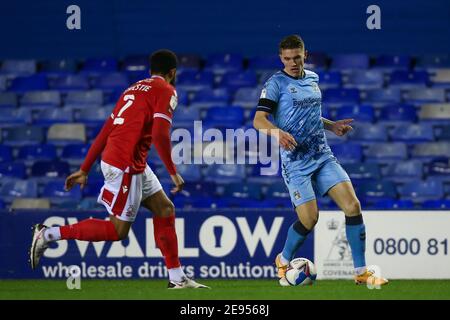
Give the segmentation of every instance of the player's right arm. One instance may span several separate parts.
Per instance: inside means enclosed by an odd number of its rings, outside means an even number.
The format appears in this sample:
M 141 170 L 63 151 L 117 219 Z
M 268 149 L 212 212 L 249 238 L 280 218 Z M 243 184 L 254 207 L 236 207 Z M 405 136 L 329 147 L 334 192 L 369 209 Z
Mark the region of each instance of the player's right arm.
M 264 133 L 272 136 L 276 138 L 281 146 L 283 148 L 287 150 L 293 150 L 297 144 L 293 136 L 274 125 L 269 119 L 270 114 L 274 113 L 278 105 L 279 97 L 280 93 L 278 85 L 273 79 L 269 79 L 266 83 L 262 91 L 254 118 L 253 123 L 255 129 L 260 130 Z

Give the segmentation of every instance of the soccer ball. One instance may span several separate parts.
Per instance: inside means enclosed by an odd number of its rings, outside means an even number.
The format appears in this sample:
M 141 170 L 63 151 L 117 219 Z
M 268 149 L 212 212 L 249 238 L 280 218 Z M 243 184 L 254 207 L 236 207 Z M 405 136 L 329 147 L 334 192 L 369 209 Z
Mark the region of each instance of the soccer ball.
M 315 265 L 309 260 L 305 258 L 296 258 L 291 261 L 286 272 L 285 276 L 287 281 L 291 286 L 304 285 L 312 285 L 317 277 L 317 273 Z

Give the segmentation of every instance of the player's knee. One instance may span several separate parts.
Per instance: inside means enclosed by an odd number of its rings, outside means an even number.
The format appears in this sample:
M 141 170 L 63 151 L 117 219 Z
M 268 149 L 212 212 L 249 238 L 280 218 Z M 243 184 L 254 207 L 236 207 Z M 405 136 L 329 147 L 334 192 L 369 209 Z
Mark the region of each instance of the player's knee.
M 344 213 L 348 216 L 355 216 L 360 214 L 361 212 L 361 206 L 359 201 L 357 200 L 359 199 L 354 199 L 347 204 L 346 204 L 344 208 L 343 207 Z
M 175 207 L 172 201 L 168 200 L 169 201 L 165 201 L 163 205 L 162 205 L 158 215 L 164 217 L 168 217 L 174 214 L 175 212 Z

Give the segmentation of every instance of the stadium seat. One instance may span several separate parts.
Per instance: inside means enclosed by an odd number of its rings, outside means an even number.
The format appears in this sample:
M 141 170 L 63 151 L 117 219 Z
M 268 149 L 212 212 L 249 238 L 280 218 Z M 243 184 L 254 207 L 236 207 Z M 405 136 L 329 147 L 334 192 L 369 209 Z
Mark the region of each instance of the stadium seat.
M 232 128 L 238 127 L 243 124 L 244 118 L 244 114 L 243 109 L 237 106 L 229 106 L 225 107 L 212 107 L 207 110 L 205 122 L 206 121 L 206 125 L 213 126 L 221 127 Z
M 278 181 L 275 182 L 269 185 L 266 192 L 265 193 L 265 197 L 269 199 L 275 199 L 279 198 L 284 199 L 289 199 L 290 202 L 290 195 L 286 185 L 283 181 L 282 179 L 278 178 Z
M 434 137 L 433 128 L 430 124 L 420 123 L 422 124 L 405 124 L 397 125 L 391 132 L 390 136 L 393 141 L 399 141 L 407 143 L 408 145 L 417 143 L 424 142 L 434 141 Z
M 408 155 L 407 146 L 403 143 L 398 142 L 394 143 L 380 143 L 372 144 L 368 146 L 367 150 L 365 150 L 366 161 L 370 162 L 389 163 L 402 160 L 407 159 Z
M 45 74 L 50 77 L 52 77 L 71 74 L 76 72 L 77 70 L 77 63 L 72 59 L 59 59 L 57 60 L 48 60 L 43 62 L 41 66 L 41 71 Z
M 9 146 L 7 146 L 0 144 L 0 163 L 2 163 L 12 161 L 13 156 L 12 155 L 12 148 Z
M 337 54 L 332 57 L 332 62 L 330 68 L 333 70 L 345 70 L 364 69 L 368 69 L 369 65 L 369 57 L 365 54 Z
M 442 140 L 446 141 L 450 141 L 450 126 L 445 126 L 441 128 L 438 128 L 435 133 L 436 139 L 440 141 Z
M 203 108 L 208 107 L 212 105 L 219 106 L 223 106 L 228 104 L 230 100 L 230 95 L 229 91 L 225 88 L 221 88 L 219 89 L 208 89 L 202 90 L 196 93 L 195 94 L 191 102 L 190 108 Z
M 14 108 L 16 107 L 18 103 L 18 99 L 16 94 L 12 92 L 3 92 L 5 93 L 0 93 L 0 109 L 9 108 Z
M 403 122 L 416 122 L 417 118 L 416 110 L 414 106 L 406 104 L 394 104 L 392 105 L 387 105 L 381 109 L 379 120 L 380 123 L 393 124 L 399 124 Z
M 103 105 L 103 92 L 100 90 L 91 90 L 89 91 L 74 91 L 68 92 L 65 101 L 65 106 L 69 107 L 70 106 L 82 107 L 83 106 L 89 107 L 95 105 Z
M 61 76 L 54 79 L 50 79 L 49 85 L 52 90 L 56 90 L 64 92 L 67 92 L 75 90 L 89 90 L 89 83 L 88 79 L 85 75 L 79 74 L 74 74 L 72 75 Z
M 76 209 L 79 210 L 90 211 L 97 210 L 102 211 L 104 210 L 104 206 L 98 203 L 97 202 L 97 197 L 86 197 L 88 198 L 84 198 L 79 202 L 78 203 Z
M 394 71 L 391 75 L 389 83 L 390 87 L 399 87 L 403 89 L 412 89 L 416 88 L 425 87 L 429 83 L 429 79 L 427 71 Z
M 133 56 L 128 56 L 122 61 L 122 65 L 121 70 L 126 72 L 128 74 L 147 72 L 147 75 L 150 68 L 150 64 L 149 57 L 145 55 L 131 55 Z
M 355 185 L 356 193 L 361 200 L 365 201 L 370 204 L 376 203 L 382 201 L 395 200 L 397 196 L 397 192 L 394 183 L 389 181 L 368 181 Z
M 181 127 L 188 126 L 192 125 L 194 121 L 198 121 L 201 120 L 200 117 L 200 110 L 197 108 L 186 107 L 182 106 L 184 107 L 177 107 L 175 111 L 174 112 L 174 119 L 176 120 L 174 124 L 173 123 L 173 127 Z
M 386 71 L 401 70 L 409 70 L 411 65 L 412 60 L 409 56 L 403 55 L 379 55 L 375 60 L 375 62 L 373 68 L 382 70 Z
M 413 180 L 418 180 L 422 179 L 423 175 L 423 165 L 421 161 L 417 160 L 405 160 L 407 161 L 402 161 L 389 164 L 383 171 L 384 179 L 392 181 L 396 183 L 402 183 L 409 182 Z
M 108 108 L 100 107 L 93 107 L 91 108 L 81 109 L 75 118 L 77 122 L 92 126 L 102 126 L 105 122 L 110 116 L 112 111 Z
M 185 107 L 189 105 L 189 92 L 179 88 L 176 88 L 177 96 L 177 105 Z
M 243 59 L 242 55 L 238 54 L 230 53 L 224 54 L 210 54 L 207 58 L 205 69 L 207 71 L 211 71 L 216 74 L 222 75 L 228 72 L 238 72 L 242 70 L 243 66 Z
M 374 89 L 378 89 L 383 87 L 384 81 L 384 77 L 382 72 L 378 70 L 354 70 L 345 77 L 345 81 L 344 88 L 356 88 L 361 90 Z M 319 85 L 322 86 L 322 84 Z
M 352 164 L 347 164 L 343 165 L 343 167 L 349 176 L 353 181 L 358 182 L 372 180 L 377 180 L 381 179 L 381 173 L 379 165 L 375 163 L 354 163 Z
M 12 203 L 11 205 L 11 209 L 50 209 L 50 203 L 49 199 L 45 198 L 15 198 Z
M 178 164 L 177 167 L 177 172 L 187 181 L 194 182 L 201 182 L 202 180 L 201 167 L 200 165 L 190 164 Z M 161 178 L 170 179 L 168 172 L 164 165 L 158 165 L 154 171 L 158 178 L 161 179 Z
M 96 89 L 107 90 L 125 90 L 130 84 L 130 82 L 126 74 L 116 72 L 114 73 L 110 73 L 102 74 L 97 78 L 95 80 L 92 86 Z
M 401 100 L 401 92 L 399 88 L 384 88 L 380 89 L 377 89 L 369 90 L 363 93 L 363 99 L 365 102 L 374 103 L 380 103 L 384 104 L 389 103 L 395 104 L 393 103 L 399 103 Z
M 60 95 L 58 91 L 34 91 L 32 92 L 28 92 L 24 94 L 21 100 L 21 107 L 25 108 L 29 107 L 34 108 L 54 108 L 61 104 L 61 99 Z
M 358 123 L 352 127 L 355 129 L 348 133 L 348 137 L 350 141 L 360 143 L 364 145 L 369 144 L 375 142 L 385 142 L 388 140 L 388 136 L 386 128 L 384 125 L 376 124 L 364 124 Z M 349 118 L 347 116 L 340 118 Z
M 212 89 L 214 82 L 214 75 L 212 72 L 204 71 L 200 72 L 192 70 L 188 70 L 181 73 L 177 78 L 177 88 L 180 88 L 186 91 L 198 92 L 207 89 Z
M 449 89 L 450 87 L 450 69 L 438 69 L 431 74 L 430 77 L 431 86 L 434 88 L 444 88 Z
M 92 58 L 85 61 L 81 70 L 81 73 L 85 73 L 91 75 L 96 75 L 104 73 L 109 73 L 117 71 L 118 63 L 116 59 L 112 58 Z
M 324 90 L 323 95 L 323 102 L 326 103 L 354 104 L 358 104 L 360 99 L 359 90 L 357 89 L 351 89 L 331 88 L 333 89 Z
M 18 76 L 27 76 L 36 73 L 36 61 L 34 60 L 4 60 L 2 64 L 1 65 L 1 70 L 0 68 L 1 73 L 6 74 L 9 76 L 17 77 Z
M 84 160 L 90 147 L 90 145 L 86 144 L 76 144 L 72 145 L 67 145 L 63 148 L 62 152 L 61 157 L 65 161 L 69 162 L 70 165 L 74 165 L 79 166 Z
M 54 124 L 48 129 L 47 140 L 50 144 L 50 142 L 56 145 L 64 145 L 78 143 L 85 143 L 86 137 L 85 126 L 82 124 Z
M 406 92 L 403 100 L 407 103 L 418 105 L 426 103 L 434 103 L 445 102 L 446 98 L 445 93 L 446 95 L 445 89 L 439 88 L 420 88 Z
M 179 63 L 179 68 L 186 70 L 186 69 L 197 70 L 200 68 L 201 64 L 201 58 L 199 55 L 195 54 L 178 54 L 177 56 Z
M 423 121 L 425 121 L 438 124 L 442 122 L 446 124 L 450 124 L 450 103 L 443 103 L 439 104 L 427 104 L 422 106 L 419 113 L 419 118 Z
M 340 87 L 342 83 L 342 79 L 341 74 L 339 71 L 323 71 L 318 73 L 319 79 L 319 84 L 321 89 L 338 88 Z
M 2 131 L 3 144 L 13 146 L 34 145 L 42 143 L 44 140 L 44 129 L 42 128 L 31 126 L 19 126 L 21 127 L 3 128 Z
M 52 179 L 59 178 L 63 178 L 67 177 L 70 173 L 70 167 L 68 162 L 56 160 L 57 161 L 47 161 L 42 160 L 34 162 L 31 168 L 31 176 L 36 177 Z
M 244 184 L 240 182 L 236 183 L 233 183 L 225 185 L 224 188 L 223 196 L 226 197 L 240 199 L 247 199 L 260 200 L 262 197 L 260 185 L 255 183 L 248 183 Z
M 407 183 L 403 185 L 398 188 L 401 198 L 407 200 L 411 200 L 416 203 L 421 202 L 428 200 L 438 200 L 444 197 L 444 192 L 443 185 L 441 181 L 433 180 L 421 181 L 423 180 L 418 180 Z
M 19 125 L 26 125 L 31 123 L 32 116 L 31 109 L 25 108 L 5 108 L 0 110 L 0 125 L 2 128 L 18 126 Z
M 71 202 L 80 200 L 82 196 L 80 188 L 76 186 L 69 191 L 64 191 L 64 180 L 57 180 L 53 181 L 49 181 L 45 184 L 44 189 L 41 196 L 49 199 L 52 204 L 60 204 L 65 201 L 70 200 Z
M 353 143 L 339 143 L 341 144 L 336 144 L 330 145 L 331 149 L 336 157 L 339 159 L 339 162 L 344 163 L 358 163 L 362 161 L 362 149 L 361 145 Z
M 449 210 L 450 208 L 450 200 L 441 199 L 439 200 L 428 200 L 424 201 L 421 205 L 423 209 L 436 209 Z
M 357 122 L 373 122 L 375 118 L 374 108 L 370 105 L 344 105 L 337 109 L 336 114 L 336 119 L 344 119 L 353 118 Z
M 305 69 L 311 70 L 317 72 L 324 71 L 327 67 L 327 62 L 328 58 L 326 54 L 321 52 L 308 52 L 308 56 L 306 60 L 304 65 Z
M 416 158 L 421 159 L 425 161 L 429 161 L 437 157 L 447 157 L 450 153 L 450 143 L 446 142 L 430 142 L 426 143 L 421 143 L 414 146 L 412 150 L 411 155 Z
M 199 183 L 190 182 L 186 182 L 184 187 L 183 190 L 178 194 L 174 196 L 176 197 L 186 197 L 197 198 L 201 199 L 215 196 L 216 184 L 213 182 L 208 182 L 204 181 Z
M 50 144 L 43 144 L 36 146 L 22 146 L 19 150 L 18 155 L 18 159 L 22 160 L 28 165 L 32 165 L 35 161 L 40 160 L 55 160 L 57 156 L 56 147 Z
M 47 90 L 49 86 L 48 87 L 48 82 L 46 76 L 42 74 L 37 74 L 29 76 L 23 77 L 18 77 L 12 80 L 12 82 L 8 90 L 18 93 L 23 93 L 29 91 L 43 90 Z
M 20 179 L 25 179 L 26 177 L 26 167 L 24 163 L 20 162 L 3 162 L 1 163 L 0 164 L 0 179 L 7 177 L 15 178 Z
M 447 183 L 450 183 L 450 163 L 448 155 L 447 157 L 437 158 L 432 159 L 427 165 L 427 176 L 434 179 L 435 180 L 440 180 Z
M 234 96 L 233 104 L 236 105 L 240 105 L 245 108 L 251 109 L 256 107 L 258 103 L 261 93 L 261 88 L 257 87 L 255 88 L 241 88 L 237 90 Z
M 245 87 L 255 87 L 257 84 L 257 80 L 256 73 L 252 70 L 248 70 L 241 72 L 231 72 L 224 74 L 219 84 L 222 88 L 227 88 L 232 95 L 237 89 Z
M 447 54 L 427 54 L 429 55 L 424 55 L 417 58 L 416 65 L 416 70 L 421 70 L 425 69 L 429 70 L 433 70 L 445 68 L 450 68 L 450 56 Z
M 407 210 L 414 209 L 415 207 L 414 202 L 410 200 L 398 200 L 386 199 L 384 200 L 375 202 L 373 205 L 374 209 L 379 210 Z
M 204 177 L 205 177 L 204 181 L 209 182 L 214 182 L 217 184 L 226 184 L 236 182 L 241 183 L 242 179 L 245 178 L 245 165 L 217 164 L 212 164 L 207 167 L 204 173 Z
M 256 71 L 267 70 L 278 70 L 283 68 L 284 67 L 282 63 L 281 62 L 279 55 L 265 55 L 263 56 L 256 56 L 249 59 L 249 61 L 248 68 Z
M 20 197 L 35 198 L 38 196 L 38 187 L 36 182 L 31 180 L 12 180 L 3 182 L 0 188 L 0 195 L 2 199 L 6 202 L 12 202 L 16 198 Z
M 33 123 L 35 125 L 49 126 L 56 123 L 69 123 L 73 121 L 73 115 L 72 110 L 68 109 L 56 108 L 58 109 L 49 109 L 41 110 L 37 115 Z

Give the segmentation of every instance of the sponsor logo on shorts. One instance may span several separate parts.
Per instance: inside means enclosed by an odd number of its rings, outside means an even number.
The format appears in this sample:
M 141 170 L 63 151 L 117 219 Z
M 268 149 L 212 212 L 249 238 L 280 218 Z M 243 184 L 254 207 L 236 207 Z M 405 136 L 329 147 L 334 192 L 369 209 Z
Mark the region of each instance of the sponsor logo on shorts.
M 124 194 L 125 193 L 128 191 L 128 187 L 126 186 L 122 186 L 122 190 Z
M 301 197 L 300 193 L 298 192 L 300 191 L 296 191 L 295 190 L 294 195 L 295 200 L 299 200 Z

